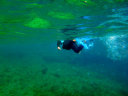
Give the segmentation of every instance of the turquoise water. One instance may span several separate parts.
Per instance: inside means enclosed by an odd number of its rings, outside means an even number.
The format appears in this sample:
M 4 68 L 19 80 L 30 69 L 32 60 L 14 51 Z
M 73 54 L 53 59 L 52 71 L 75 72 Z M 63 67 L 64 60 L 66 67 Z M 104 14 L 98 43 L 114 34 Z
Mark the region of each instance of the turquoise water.
M 0 14 L 1 12 L 0 19 L 0 96 L 128 96 L 128 76 L 127 78 L 128 72 L 128 43 L 127 45 L 128 37 L 128 22 L 128 6 L 127 8 L 128 1 L 126 0 L 85 0 L 20 0 L 0 0 Z M 89 49 L 83 49 L 80 54 L 76 54 L 71 50 L 57 50 L 56 41 L 58 40 L 78 38 L 80 37 L 85 37 L 94 38 L 94 46 Z

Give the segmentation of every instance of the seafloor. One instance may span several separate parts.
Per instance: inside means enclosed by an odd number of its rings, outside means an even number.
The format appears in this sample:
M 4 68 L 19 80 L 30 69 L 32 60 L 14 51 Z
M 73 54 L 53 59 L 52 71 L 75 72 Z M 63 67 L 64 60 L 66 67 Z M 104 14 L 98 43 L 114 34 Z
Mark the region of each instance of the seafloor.
M 66 63 L 64 62 L 65 60 L 62 61 L 57 63 L 57 61 L 50 60 L 50 52 L 49 54 L 43 53 L 45 54 L 39 53 L 35 53 L 30 51 L 26 51 L 26 53 L 21 53 L 13 50 L 12 52 L 2 52 L 4 53 L 0 58 L 0 96 L 128 96 L 128 93 L 125 89 L 123 84 L 104 76 L 105 75 L 90 70 L 89 67 L 79 66 L 79 64 Z M 59 58 L 59 56 L 55 55 L 54 58 Z M 90 64 L 90 67 L 93 67 L 92 64 Z M 44 58 L 45 55 L 48 58 Z

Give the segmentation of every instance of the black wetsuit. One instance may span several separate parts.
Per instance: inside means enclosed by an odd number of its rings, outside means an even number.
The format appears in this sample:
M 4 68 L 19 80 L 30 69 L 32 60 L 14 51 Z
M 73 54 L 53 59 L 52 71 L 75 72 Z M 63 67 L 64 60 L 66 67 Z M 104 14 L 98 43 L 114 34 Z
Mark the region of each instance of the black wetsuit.
M 83 45 L 80 45 L 78 46 L 75 41 L 71 40 L 64 40 L 62 48 L 65 49 L 70 50 L 71 48 L 74 52 L 78 53 L 83 49 Z M 61 44 L 59 40 L 57 43 L 58 48 L 59 46 L 60 48 L 59 44 Z

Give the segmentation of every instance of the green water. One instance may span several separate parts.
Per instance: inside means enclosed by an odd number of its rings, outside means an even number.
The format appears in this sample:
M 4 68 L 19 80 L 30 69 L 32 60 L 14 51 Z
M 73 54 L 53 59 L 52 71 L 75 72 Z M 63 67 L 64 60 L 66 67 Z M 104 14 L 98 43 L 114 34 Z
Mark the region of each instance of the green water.
M 124 66 L 126 65 L 123 63 L 116 63 L 110 60 L 106 65 L 107 60 L 101 63 L 96 60 L 95 54 L 100 55 L 101 60 L 102 54 L 96 52 L 92 52 L 90 57 L 92 62 L 88 62 L 87 56 L 85 50 L 85 54 L 76 54 L 72 52 L 62 51 L 58 51 L 56 47 L 56 40 L 60 39 L 71 39 L 76 37 L 87 36 L 98 38 L 99 37 L 105 37 L 113 35 L 127 35 L 128 25 L 127 8 L 128 0 L 0 0 L 0 59 L 0 96 L 128 96 L 127 80 L 127 72 L 123 71 L 118 72 L 118 69 L 127 70 L 127 66 L 123 67 L 120 68 L 121 64 Z M 83 27 L 88 27 L 84 29 L 76 29 Z M 124 15 L 126 10 L 127 15 Z M 84 15 L 87 18 L 83 18 Z
M 100 37 L 113 34 L 127 34 L 126 30 L 127 28 L 127 22 L 121 22 L 122 18 L 128 18 L 120 13 L 126 9 L 127 9 L 127 0 L 110 0 L 112 1 L 106 0 L 76 0 L 31 0 L 33 1 L 25 0 L 11 0 L 13 1 L 7 0 L 2 0 L 1 2 L 0 0 L 1 7 L 0 14 L 1 12 L 0 20 L 1 24 L 0 25 L 0 38 L 2 42 L 1 43 L 5 41 L 9 42 L 13 41 L 26 42 L 32 39 L 34 40 L 32 41 L 45 41 L 48 37 L 50 40 L 63 39 L 78 37 L 87 35 L 91 35 L 93 37 Z M 89 27 L 83 30 L 78 30 L 74 35 L 74 30 L 70 30 L 67 35 L 66 35 L 62 33 L 62 29 L 70 28 L 66 26 L 71 26 L 71 28 L 78 27 Z M 116 27 L 121 26 L 121 29 L 120 27 L 116 30 L 115 28 L 111 28 L 110 25 L 116 25 Z M 82 16 L 90 16 L 90 19 L 82 19 Z M 92 30 L 91 34 L 87 33 Z M 76 25 L 78 24 L 84 24 L 82 25 Z

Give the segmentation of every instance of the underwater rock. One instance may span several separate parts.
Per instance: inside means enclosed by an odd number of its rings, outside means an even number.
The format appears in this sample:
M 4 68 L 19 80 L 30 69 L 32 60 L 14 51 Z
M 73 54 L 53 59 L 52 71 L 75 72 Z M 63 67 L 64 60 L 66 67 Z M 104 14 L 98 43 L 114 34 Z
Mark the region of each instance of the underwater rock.
M 74 19 L 76 17 L 71 13 L 60 12 L 56 12 L 52 11 L 48 13 L 48 15 L 54 17 L 52 18 L 63 19 Z
M 23 25 L 31 28 L 47 28 L 51 25 L 49 21 L 48 20 L 36 17 L 37 18 L 35 18 L 27 23 Z

